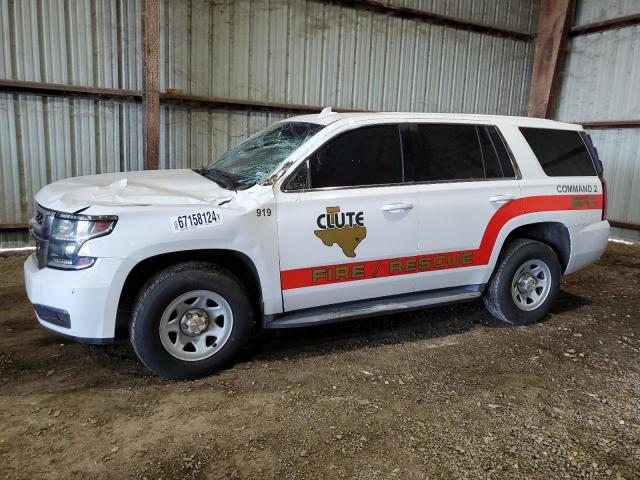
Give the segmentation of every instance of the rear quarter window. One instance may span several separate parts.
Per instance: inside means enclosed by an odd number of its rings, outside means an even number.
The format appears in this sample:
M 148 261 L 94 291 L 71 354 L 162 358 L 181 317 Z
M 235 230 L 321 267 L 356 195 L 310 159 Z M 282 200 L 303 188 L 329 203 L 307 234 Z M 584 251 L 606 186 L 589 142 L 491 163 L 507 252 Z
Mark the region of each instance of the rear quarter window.
M 568 176 L 597 176 L 596 170 L 593 161 L 581 136 L 578 131 L 520 127 L 521 132 L 532 149 L 546 175 L 551 177 Z

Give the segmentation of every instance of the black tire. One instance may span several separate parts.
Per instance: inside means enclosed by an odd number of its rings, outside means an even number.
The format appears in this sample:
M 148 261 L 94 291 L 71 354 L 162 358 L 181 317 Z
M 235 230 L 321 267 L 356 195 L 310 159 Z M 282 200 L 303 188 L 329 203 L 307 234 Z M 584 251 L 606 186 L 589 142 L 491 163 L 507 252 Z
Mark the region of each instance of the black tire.
M 135 302 L 130 327 L 130 338 L 134 351 L 142 363 L 154 373 L 168 379 L 190 379 L 212 374 L 230 365 L 245 346 L 250 336 L 253 324 L 252 306 L 247 293 L 241 282 L 228 271 L 213 264 L 202 262 L 185 262 L 167 268 L 150 278 L 142 288 Z M 196 290 L 204 290 L 214 292 L 227 302 L 231 309 L 233 319 L 229 336 L 223 346 L 209 357 L 202 360 L 186 361 L 175 357 L 164 346 L 160 337 L 160 323 L 163 313 L 174 300 L 187 293 Z
M 548 245 L 531 239 L 516 239 L 508 244 L 501 254 L 491 278 L 486 288 L 483 300 L 486 308 L 492 316 L 501 321 L 515 325 L 527 325 L 541 320 L 548 312 L 551 305 L 555 299 L 559 290 L 561 274 L 561 268 L 557 255 Z M 544 300 L 532 310 L 523 310 L 514 299 L 512 292 L 514 278 L 520 267 L 527 262 L 535 259 L 544 262 L 549 269 L 550 275 L 549 290 Z

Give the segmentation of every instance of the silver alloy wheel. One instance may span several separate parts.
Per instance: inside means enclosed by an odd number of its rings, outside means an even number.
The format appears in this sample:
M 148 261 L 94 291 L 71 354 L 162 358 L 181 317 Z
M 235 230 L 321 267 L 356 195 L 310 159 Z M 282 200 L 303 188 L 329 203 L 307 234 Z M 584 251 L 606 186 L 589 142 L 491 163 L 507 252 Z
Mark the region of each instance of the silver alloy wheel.
M 160 339 L 166 351 L 179 360 L 188 361 L 201 361 L 213 355 L 223 347 L 229 338 L 233 324 L 233 317 L 230 305 L 223 297 L 216 293 L 205 290 L 196 290 L 181 295 L 172 302 L 165 310 L 161 318 L 159 328 Z
M 530 311 L 536 309 L 546 300 L 551 288 L 551 274 L 548 265 L 543 261 L 536 259 L 526 261 L 517 269 L 512 281 L 511 290 L 512 297 L 517 307 L 525 311 Z

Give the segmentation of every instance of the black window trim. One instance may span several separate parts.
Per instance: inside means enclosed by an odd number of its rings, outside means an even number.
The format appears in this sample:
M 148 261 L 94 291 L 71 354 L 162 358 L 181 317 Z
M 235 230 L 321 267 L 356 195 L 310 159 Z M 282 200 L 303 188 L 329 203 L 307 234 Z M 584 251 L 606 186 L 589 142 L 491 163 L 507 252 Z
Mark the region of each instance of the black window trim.
M 597 175 L 601 177 L 604 173 L 604 167 L 596 148 L 593 144 L 591 137 L 585 130 L 579 130 L 577 131 L 585 146 L 588 152 L 594 166 Z
M 449 121 L 433 121 L 425 122 L 413 121 L 393 121 L 381 123 L 369 123 L 355 126 L 346 130 L 342 130 L 336 135 L 329 138 L 310 153 L 283 179 L 280 189 L 282 193 L 297 193 L 331 191 L 353 189 L 425 185 L 456 183 L 507 181 L 522 180 L 522 175 L 514 155 L 499 126 L 492 123 L 473 123 Z M 461 125 L 479 127 L 493 127 L 497 133 L 506 151 L 514 171 L 514 177 L 492 178 L 481 178 L 459 179 L 427 181 L 406 181 L 405 153 L 403 136 L 416 134 L 409 128 L 402 129 L 402 125 L 420 125 L 422 124 L 453 125 Z M 298 170 L 306 165 L 307 171 L 307 178 L 310 184 L 309 170 L 308 163 L 311 156 L 329 142 L 343 134 L 359 128 L 380 125 L 397 125 L 400 138 L 403 182 L 397 183 L 390 183 L 346 186 L 313 188 L 290 190 L 285 187 L 290 179 L 297 174 Z M 409 163 L 415 160 L 409 157 Z
M 514 176 L 498 178 L 476 178 L 458 179 L 440 180 L 418 181 L 408 182 L 408 184 L 419 185 L 430 185 L 456 183 L 482 182 L 507 181 L 522 180 L 522 175 L 513 153 L 498 125 L 491 123 L 473 123 L 449 121 L 433 121 L 431 122 L 410 122 L 416 125 L 427 125 L 431 124 L 440 125 L 453 125 L 472 126 L 476 127 L 476 133 L 478 127 L 493 127 L 497 133 L 507 153 L 514 172 Z M 492 142 L 494 140 L 490 138 Z
M 374 188 L 401 186 L 409 186 L 413 183 L 404 181 L 405 177 L 405 158 L 403 138 L 404 133 L 401 126 L 412 122 L 392 121 L 377 123 L 367 123 L 353 126 L 352 128 L 340 131 L 325 141 L 305 157 L 303 161 L 299 163 L 297 167 L 293 169 L 292 173 L 286 176 L 282 182 L 280 190 L 284 193 L 292 193 L 313 192 L 330 191 L 351 189 Z M 311 157 L 327 144 L 342 135 L 355 130 L 372 126 L 380 126 L 383 125 L 389 125 L 396 126 L 398 132 L 400 143 L 400 153 L 402 173 L 402 181 L 398 183 L 389 183 L 345 186 L 312 188 L 292 190 L 285 189 L 290 179 L 297 174 L 298 170 L 306 165 L 307 171 L 307 180 L 311 183 L 308 164 Z
M 485 125 L 494 127 L 502 143 L 506 150 L 513 169 L 515 177 L 509 177 L 505 179 L 512 179 L 521 180 L 522 178 L 521 171 L 518 164 L 515 156 L 513 153 L 509 144 L 506 140 L 499 126 L 494 124 Z

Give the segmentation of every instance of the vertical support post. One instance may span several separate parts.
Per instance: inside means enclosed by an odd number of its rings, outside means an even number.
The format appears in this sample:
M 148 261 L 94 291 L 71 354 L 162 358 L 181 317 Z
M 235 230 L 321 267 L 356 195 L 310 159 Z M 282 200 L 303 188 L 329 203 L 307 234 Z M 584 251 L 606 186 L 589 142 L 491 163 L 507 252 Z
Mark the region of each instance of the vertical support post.
M 159 142 L 160 120 L 159 113 L 160 109 L 159 98 L 159 53 L 160 17 L 159 0 L 142 0 L 142 45 L 143 67 L 143 90 L 142 94 L 143 116 L 143 141 L 144 169 L 159 169 Z
M 541 0 L 538 29 L 535 41 L 535 48 L 533 69 L 528 106 L 528 116 L 550 118 L 552 114 L 555 100 L 559 74 L 562 66 L 568 34 L 571 25 L 573 9 L 573 0 Z

